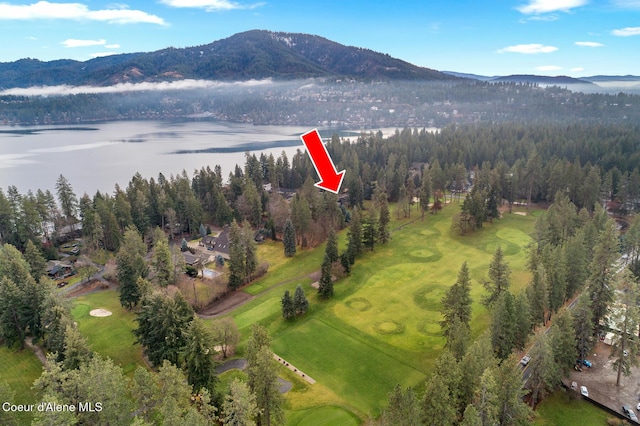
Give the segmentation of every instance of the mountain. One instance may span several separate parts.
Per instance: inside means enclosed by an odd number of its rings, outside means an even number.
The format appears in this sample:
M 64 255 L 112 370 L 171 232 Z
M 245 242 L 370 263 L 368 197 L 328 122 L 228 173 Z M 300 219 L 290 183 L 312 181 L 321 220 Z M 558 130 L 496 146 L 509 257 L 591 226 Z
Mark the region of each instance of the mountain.
M 640 76 L 629 75 L 619 76 L 595 75 L 597 76 L 582 77 L 581 80 L 597 83 L 598 82 L 640 82 Z
M 565 76 L 556 76 L 554 77 L 550 76 L 528 75 L 510 75 L 508 76 L 504 76 L 491 79 L 490 81 L 500 82 L 535 83 L 550 85 L 569 85 L 578 84 L 589 85 L 594 84 L 589 81 Z
M 469 73 L 464 73 L 452 71 L 442 71 L 443 73 L 451 75 L 456 77 L 469 79 L 473 79 L 481 81 L 489 81 L 499 77 L 497 76 L 486 76 Z
M 127 82 L 160 81 L 171 81 L 183 79 L 241 80 L 270 78 L 277 79 L 288 79 L 317 77 L 350 78 L 361 80 L 453 80 L 455 77 L 427 68 L 419 67 L 387 55 L 362 48 L 347 46 L 314 35 L 253 30 L 205 45 L 185 48 L 167 48 L 159 51 L 114 55 L 85 61 L 61 60 L 46 62 L 30 59 L 24 59 L 9 63 L 0 63 L 0 87 L 4 88 L 62 84 L 103 86 Z

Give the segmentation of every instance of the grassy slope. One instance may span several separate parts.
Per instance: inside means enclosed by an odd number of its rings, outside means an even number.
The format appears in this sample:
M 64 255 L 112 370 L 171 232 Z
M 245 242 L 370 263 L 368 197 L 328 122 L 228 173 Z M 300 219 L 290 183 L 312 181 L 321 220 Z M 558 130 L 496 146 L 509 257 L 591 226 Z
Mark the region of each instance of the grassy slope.
M 537 408 L 538 418 L 535 423 L 538 426 L 549 426 L 553 425 L 574 426 L 603 426 L 607 424 L 607 417 L 614 417 L 608 415 L 605 411 L 581 399 L 571 400 L 567 391 L 559 390 L 541 402 Z
M 33 352 L 29 349 L 25 349 L 21 351 L 15 347 L 10 349 L 5 346 L 0 346 L 0 382 L 6 382 L 11 388 L 15 395 L 13 403 L 18 404 L 32 404 L 36 403 L 34 394 L 31 388 L 34 382 L 40 375 L 42 371 L 42 365 Z M 31 416 L 29 413 L 18 413 L 18 419 L 21 424 L 30 424 Z M 1 404 L 6 401 L 0 401 Z
M 134 320 L 135 314 L 124 309 L 120 305 L 118 295 L 115 290 L 107 290 L 78 297 L 73 303 L 72 316 L 77 323 L 80 331 L 87 339 L 92 350 L 104 356 L 110 357 L 115 363 L 123 368 L 125 374 L 130 374 L 139 366 L 145 366 L 142 356 L 142 350 L 140 345 L 134 345 L 135 338 L 131 332 L 136 326 Z M 111 311 L 113 315 L 106 317 L 93 317 L 89 315 L 90 310 L 101 308 Z
M 524 270 L 525 254 L 522 248 L 529 240 L 528 234 L 533 225 L 534 218 L 510 215 L 472 235 L 462 237 L 450 233 L 451 218 L 459 207 L 451 205 L 438 215 L 426 217 L 424 222 L 419 220 L 394 233 L 390 244 L 376 247 L 374 252 L 366 252 L 357 262 L 351 275 L 336 284 L 336 295 L 331 301 L 322 302 L 317 299 L 308 278 L 293 281 L 266 292 L 232 314 L 244 335 L 248 335 L 251 323 L 260 322 L 268 326 L 272 334 L 274 351 L 330 389 L 337 397 L 333 404 L 348 408 L 361 415 L 377 415 L 389 392 L 395 384 L 417 385 L 426 377 L 444 342 L 439 329 L 439 302 L 447 288 L 455 281 L 458 269 L 465 259 L 469 262 L 473 284 L 472 296 L 478 301 L 483 292 L 480 280 L 486 276 L 491 256 L 498 245 L 502 246 L 512 270 L 513 291 L 519 291 L 530 278 Z M 268 280 L 261 280 L 257 284 L 261 292 L 277 283 L 319 269 L 323 247 L 312 251 L 305 251 L 282 263 Z M 299 282 L 311 300 L 311 312 L 304 318 L 290 323 L 282 320 L 280 314 L 280 298 L 286 289 L 293 290 Z M 289 397 L 294 420 L 298 412 L 319 405 L 311 397 L 302 395 L 294 396 Z M 476 302 L 474 306 L 473 333 L 478 335 L 488 324 L 487 312 Z M 393 228 L 408 221 L 404 219 L 397 221 L 394 214 Z M 345 247 L 343 231 L 341 249 Z

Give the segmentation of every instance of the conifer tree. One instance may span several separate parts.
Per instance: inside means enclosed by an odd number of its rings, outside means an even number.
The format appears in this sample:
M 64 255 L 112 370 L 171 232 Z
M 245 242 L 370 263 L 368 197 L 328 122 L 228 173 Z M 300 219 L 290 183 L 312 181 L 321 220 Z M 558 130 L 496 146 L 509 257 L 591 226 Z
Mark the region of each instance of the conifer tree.
M 333 289 L 333 282 L 331 276 L 331 263 L 326 253 L 321 267 L 321 276 L 319 281 L 318 294 L 321 299 L 328 299 L 332 297 L 334 292 Z
M 362 242 L 364 246 L 369 248 L 372 252 L 374 250 L 374 246 L 378 239 L 378 228 L 377 221 L 374 210 L 370 210 L 368 215 L 364 220 L 362 226 Z
M 442 311 L 443 319 L 440 323 L 445 335 L 449 336 L 449 330 L 455 316 L 468 329 L 470 328 L 471 312 L 471 308 L 472 300 L 470 294 L 470 288 L 471 284 L 467 262 L 465 261 L 462 265 L 458 274 L 457 281 L 447 291 L 442 301 Z
M 294 302 L 290 295 L 289 290 L 286 290 L 281 300 L 282 312 L 283 317 L 286 321 L 292 318 L 296 315 L 295 314 Z
M 258 410 L 258 423 L 262 426 L 269 426 L 272 424 L 283 424 L 285 419 L 284 410 L 284 396 L 279 392 L 278 371 L 279 366 L 273 358 L 273 354 L 268 347 L 262 347 L 256 354 L 255 361 L 248 364 L 248 375 L 254 379 L 249 381 L 251 390 L 255 397 Z
M 230 228 L 229 237 L 229 245 L 230 251 L 228 264 L 229 268 L 229 280 L 228 285 L 230 289 L 235 290 L 244 284 L 244 278 L 245 264 L 244 266 L 245 252 L 242 246 L 242 242 L 240 232 L 241 232 L 239 227 L 235 221 L 233 221 Z
M 300 285 L 298 285 L 295 291 L 293 300 L 293 304 L 295 315 L 299 316 L 303 315 L 308 311 L 309 303 L 305 295 L 304 291 Z
M 612 266 L 618 255 L 619 241 L 615 222 L 608 220 L 603 230 L 598 237 L 594 250 L 593 258 L 591 264 L 588 290 L 592 303 L 591 307 L 593 315 L 593 324 L 596 329 L 596 334 L 602 327 L 600 322 L 606 315 L 614 296 L 614 287 L 613 283 L 614 279 L 615 268 Z
M 338 244 L 336 235 L 334 230 L 330 227 L 325 251 L 325 253 L 328 258 L 330 263 L 333 263 L 339 260 L 338 249 Z
M 351 270 L 351 264 L 348 251 L 346 251 L 340 254 L 340 263 L 343 268 L 344 272 L 347 274 L 349 274 Z
M 498 246 L 495 252 L 489 267 L 489 280 L 485 280 L 483 284 L 489 295 L 484 298 L 483 303 L 487 306 L 493 305 L 494 303 L 502 293 L 509 289 L 510 283 L 510 269 L 504 258 L 502 250 L 500 246 Z
M 288 218 L 285 223 L 283 239 L 284 249 L 284 253 L 286 257 L 293 257 L 296 253 L 296 238 L 295 229 L 291 220 Z
M 385 409 L 381 417 L 381 424 L 384 426 L 412 426 L 420 423 L 421 419 L 421 408 L 418 399 L 413 391 L 410 387 L 405 390 L 398 384 L 388 396 L 388 405 Z
M 362 250 L 362 226 L 360 213 L 358 209 L 354 208 L 351 215 L 351 221 L 348 233 L 348 242 L 347 251 L 349 258 L 349 262 L 353 265 L 357 256 L 361 254 Z
M 193 386 L 194 391 L 199 392 L 203 387 L 213 392 L 217 379 L 215 371 L 217 363 L 213 357 L 216 355 L 214 337 L 209 327 L 198 317 L 194 317 L 184 332 L 185 344 L 181 354 L 183 360 L 188 382 Z
M 501 360 L 505 360 L 511 353 L 515 346 L 515 330 L 517 318 L 514 303 L 514 298 L 507 289 L 499 296 L 494 305 L 492 313 L 491 330 L 491 336 L 493 347 L 497 357 Z
M 164 287 L 174 283 L 174 266 L 172 256 L 166 238 L 163 233 L 162 238 L 157 241 L 154 246 L 153 261 L 154 262 L 155 276 L 157 282 L 159 286 Z
M 123 243 L 117 255 L 117 277 L 120 284 L 119 290 L 120 294 L 120 302 L 123 307 L 130 309 L 138 304 L 140 297 L 140 293 L 137 284 L 138 278 L 147 276 L 147 268 L 145 259 L 146 247 L 140 235 L 135 227 L 130 226 L 125 233 Z
M 222 407 L 222 424 L 226 426 L 255 426 L 255 418 L 258 414 L 258 409 L 256 405 L 255 397 L 250 391 L 246 384 L 235 377 L 229 385 L 229 392 L 225 397 Z
M 422 172 L 422 180 L 419 194 L 420 202 L 420 207 L 422 215 L 421 220 L 424 220 L 425 213 L 429 210 L 429 205 L 432 189 L 431 179 L 431 175 L 429 170 L 427 166 L 425 165 Z
M 382 193 L 380 197 L 380 210 L 378 224 L 378 233 L 377 238 L 381 244 L 385 244 L 389 241 L 390 237 L 389 222 L 390 224 L 390 213 L 386 193 Z
M 32 241 L 28 240 L 25 247 L 24 258 L 29 265 L 30 273 L 33 278 L 38 282 L 46 273 L 46 262 L 40 251 Z

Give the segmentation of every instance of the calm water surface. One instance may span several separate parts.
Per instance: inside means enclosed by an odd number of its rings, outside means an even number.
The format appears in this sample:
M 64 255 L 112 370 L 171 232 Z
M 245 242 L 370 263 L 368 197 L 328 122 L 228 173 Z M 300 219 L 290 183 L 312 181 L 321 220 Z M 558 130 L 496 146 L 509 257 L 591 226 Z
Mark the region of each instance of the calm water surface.
M 244 152 L 250 151 L 278 156 L 284 149 L 290 161 L 297 149 L 304 150 L 299 136 L 312 128 L 293 126 L 261 126 L 213 121 L 126 121 L 74 126 L 46 126 L 18 127 L 0 126 L 0 187 L 4 190 L 10 185 L 15 185 L 22 194 L 30 189 L 35 192 L 37 188 L 54 190 L 57 177 L 62 174 L 69 180 L 78 196 L 86 192 L 92 196 L 96 190 L 112 192 L 115 184 L 125 187 L 133 175 L 138 171 L 144 178 L 157 177 L 160 172 L 167 177 L 186 171 L 191 178 L 194 169 L 220 164 L 225 178 L 236 164 L 245 165 Z M 334 131 L 330 129 L 319 129 L 323 136 L 329 137 Z M 346 136 L 355 134 L 343 130 L 340 134 Z

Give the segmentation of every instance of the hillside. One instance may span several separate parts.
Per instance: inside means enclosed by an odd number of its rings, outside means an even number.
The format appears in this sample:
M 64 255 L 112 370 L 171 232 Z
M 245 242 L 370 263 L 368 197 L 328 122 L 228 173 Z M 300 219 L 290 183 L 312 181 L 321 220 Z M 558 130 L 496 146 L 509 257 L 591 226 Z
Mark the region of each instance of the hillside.
M 9 63 L 0 63 L 0 87 L 4 88 L 67 84 L 103 86 L 126 82 L 167 81 L 187 79 L 243 80 L 269 78 L 287 80 L 298 78 L 319 77 L 353 78 L 360 80 L 451 80 L 457 78 L 437 71 L 416 66 L 388 55 L 361 48 L 342 45 L 319 36 L 295 33 L 282 33 L 259 30 L 253 30 L 235 35 L 206 45 L 183 48 L 168 48 L 153 52 L 125 54 L 98 58 L 83 62 L 70 60 L 59 60 L 47 62 L 31 59 L 24 59 Z
M 490 81 L 499 82 L 534 83 L 552 85 L 561 85 L 580 84 L 589 85 L 594 84 L 589 81 L 565 76 L 550 76 L 528 75 L 510 75 L 508 76 L 498 77 L 490 80 Z

